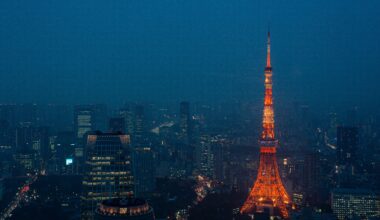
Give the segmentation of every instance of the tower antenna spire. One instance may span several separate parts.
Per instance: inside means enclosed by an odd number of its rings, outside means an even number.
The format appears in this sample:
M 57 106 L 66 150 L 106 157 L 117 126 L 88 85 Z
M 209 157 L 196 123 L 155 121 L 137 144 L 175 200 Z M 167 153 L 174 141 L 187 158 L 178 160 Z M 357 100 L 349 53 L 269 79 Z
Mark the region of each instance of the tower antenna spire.
M 271 68 L 271 63 L 270 48 L 270 28 L 268 27 L 267 43 L 267 55 L 266 68 Z
M 275 136 L 274 127 L 275 125 L 274 116 L 272 86 L 272 72 L 270 56 L 270 33 L 268 30 L 267 55 L 267 64 L 264 72 L 265 78 L 264 86 L 265 86 L 264 104 L 262 124 L 262 133 L 259 139 L 260 149 L 260 163 L 256 180 L 245 202 L 241 208 L 239 213 L 246 214 L 251 214 L 255 212 L 259 212 L 264 209 L 270 207 L 273 209 L 279 209 L 281 216 L 285 219 L 289 219 L 288 207 L 291 203 L 290 198 L 283 184 L 280 176 L 276 159 L 276 154 L 278 142 Z M 271 214 L 274 215 L 273 210 Z

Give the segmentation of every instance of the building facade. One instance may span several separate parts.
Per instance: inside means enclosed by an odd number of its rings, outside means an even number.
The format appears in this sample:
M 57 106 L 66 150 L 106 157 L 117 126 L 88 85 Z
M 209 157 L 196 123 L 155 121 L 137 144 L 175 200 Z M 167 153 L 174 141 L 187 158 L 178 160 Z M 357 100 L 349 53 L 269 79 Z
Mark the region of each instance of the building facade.
M 93 134 L 88 135 L 86 150 L 85 168 L 85 172 L 82 184 L 81 209 L 82 219 L 93 219 L 95 209 L 100 202 L 104 200 L 121 197 L 126 198 L 133 197 L 134 191 L 134 180 L 132 172 L 131 157 L 131 152 L 129 148 L 129 136 L 116 133 L 102 133 L 98 132 Z
M 339 220 L 343 220 L 347 218 L 351 218 L 358 217 L 361 219 L 367 219 L 371 217 L 380 217 L 380 199 L 379 194 L 367 189 L 356 189 L 341 188 L 335 189 L 331 192 L 331 207 L 334 213 Z

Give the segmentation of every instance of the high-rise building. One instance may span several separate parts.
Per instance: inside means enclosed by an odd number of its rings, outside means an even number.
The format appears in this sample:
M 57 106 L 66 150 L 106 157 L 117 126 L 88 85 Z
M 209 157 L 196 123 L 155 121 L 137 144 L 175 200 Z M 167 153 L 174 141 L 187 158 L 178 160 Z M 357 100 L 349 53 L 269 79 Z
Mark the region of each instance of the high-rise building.
M 302 168 L 302 173 L 297 176 L 302 176 L 302 186 L 304 194 L 304 200 L 307 204 L 312 205 L 319 204 L 317 202 L 322 200 L 322 195 L 325 195 L 321 191 L 323 185 L 324 185 L 322 181 L 326 180 L 322 175 L 322 169 L 319 152 L 315 151 L 311 152 L 307 152 L 305 155 Z M 328 192 L 326 192 L 325 196 L 328 197 Z
M 75 106 L 74 111 L 74 128 L 76 136 L 79 140 L 83 139 L 85 134 L 91 131 L 99 130 L 102 131 L 106 130 L 107 110 L 105 105 L 97 104 L 95 105 L 81 105 Z
M 134 129 L 135 127 L 134 134 L 132 137 L 132 142 L 138 144 L 142 144 L 143 142 L 143 138 L 145 130 L 145 121 L 144 106 L 142 105 L 137 105 L 135 108 L 135 124 Z
M 277 139 L 275 138 L 274 125 L 274 115 L 272 91 L 272 71 L 270 53 L 270 35 L 268 31 L 267 55 L 267 59 L 265 71 L 265 92 L 263 116 L 262 126 L 263 130 L 262 134 L 259 140 L 260 148 L 260 161 L 257 178 L 247 198 L 240 211 L 243 214 L 248 214 L 256 212 L 268 212 L 272 215 L 275 215 L 275 209 L 279 209 L 279 215 L 287 219 L 289 215 L 287 208 L 291 201 L 289 196 L 283 184 L 280 176 L 276 159 L 276 154 L 278 143 Z
M 24 123 L 20 125 L 22 126 L 17 127 L 15 135 L 16 135 L 15 139 L 16 145 L 16 151 L 22 153 L 23 155 L 28 154 L 34 154 L 33 158 L 37 159 L 36 163 L 42 162 L 46 162 L 49 158 L 50 154 L 49 143 L 49 129 L 46 127 L 34 127 L 29 123 Z M 38 163 L 35 168 L 39 167 Z
M 135 193 L 137 197 L 142 197 L 147 198 L 155 189 L 156 184 L 155 177 L 155 171 L 154 156 L 151 147 L 135 147 L 133 155 L 133 162 L 135 182 Z
M 212 143 L 211 150 L 213 155 L 213 159 L 214 165 L 213 164 L 214 170 L 213 179 L 223 182 L 226 180 L 226 169 L 227 165 L 225 164 L 229 162 L 229 161 L 227 157 L 228 153 L 226 140 L 222 138 L 218 137 L 216 137 L 214 141 Z
M 187 102 L 181 102 L 180 104 L 179 123 L 179 138 L 182 142 L 187 143 L 189 143 L 189 141 L 191 134 L 191 123 L 190 108 L 190 104 Z
M 303 176 L 303 188 L 306 190 L 317 190 L 321 176 L 321 170 L 320 157 L 318 152 L 312 151 L 314 152 L 309 152 L 305 154 L 304 160 L 303 173 L 302 178 Z
M 196 166 L 198 171 L 200 175 L 205 176 L 209 178 L 213 178 L 214 176 L 214 155 L 212 149 L 211 137 L 208 135 L 204 135 L 200 137 L 200 141 L 197 145 L 196 154 Z
M 83 182 L 83 187 L 81 199 L 82 217 L 84 219 L 93 219 L 95 209 L 101 201 L 114 198 L 128 198 L 133 196 L 134 187 L 131 160 L 131 152 L 129 144 L 129 136 L 120 134 L 95 132 L 97 133 L 88 135 L 86 148 L 85 171 Z
M 28 123 L 23 123 L 18 127 L 16 128 L 15 139 L 15 143 L 16 149 L 17 151 L 26 150 L 30 150 L 32 149 L 32 145 L 33 127 Z
M 357 153 L 358 149 L 358 141 L 359 137 L 358 132 L 358 127 L 337 126 L 337 143 L 336 154 L 337 158 L 335 170 L 336 174 L 336 182 L 338 187 L 349 187 L 347 188 L 354 187 L 357 183 L 357 176 L 356 176 L 358 165 L 358 157 Z
M 337 129 L 337 164 L 340 165 L 350 166 L 354 166 L 357 160 L 357 152 L 359 135 L 358 134 L 358 128 L 356 127 L 350 127 L 338 126 Z
M 49 128 L 47 127 L 40 127 L 36 128 L 33 128 L 32 137 L 32 149 L 37 152 L 38 152 L 39 157 L 40 156 L 44 163 L 47 162 L 50 157 L 51 153 L 51 151 L 49 147 Z
M 55 163 L 51 165 L 55 167 L 53 168 L 55 169 L 51 170 L 61 175 L 69 174 L 73 174 L 78 172 L 77 167 L 78 169 L 78 160 L 75 156 L 76 141 L 73 135 L 73 132 L 61 132 L 59 133 L 58 133 L 54 143 L 54 152 L 52 162 Z
M 119 113 L 120 117 L 124 118 L 125 124 L 125 133 L 129 135 L 135 134 L 134 133 L 135 129 L 134 118 L 134 113 L 129 106 L 128 108 L 126 108 L 120 109 Z
M 122 117 L 113 117 L 115 118 L 110 118 L 109 123 L 109 131 L 112 132 L 118 132 L 125 133 L 125 119 Z
M 81 140 L 84 136 L 86 134 L 91 131 L 95 130 L 95 120 L 94 109 L 90 106 L 84 106 L 80 105 L 82 106 L 75 106 L 74 113 L 74 127 L 76 138 L 80 139 Z
M 155 218 L 153 208 L 145 200 L 136 198 L 114 198 L 116 199 L 111 199 L 103 201 L 96 210 L 95 220 L 154 220 Z
M 380 198 L 378 194 L 370 190 L 364 189 L 356 189 L 340 188 L 338 189 L 334 189 L 331 193 L 331 207 L 334 213 L 339 220 L 343 220 L 347 218 L 351 219 L 355 217 L 362 219 L 367 219 L 371 217 L 380 217 Z

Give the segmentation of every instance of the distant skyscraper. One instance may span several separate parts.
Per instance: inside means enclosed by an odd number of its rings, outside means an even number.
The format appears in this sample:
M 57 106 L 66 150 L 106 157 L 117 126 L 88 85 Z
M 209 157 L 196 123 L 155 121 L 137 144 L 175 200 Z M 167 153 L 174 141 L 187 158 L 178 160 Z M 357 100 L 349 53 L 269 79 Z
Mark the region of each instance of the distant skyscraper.
M 125 119 L 122 117 L 113 117 L 115 118 L 110 118 L 109 123 L 109 128 L 110 132 L 120 132 L 125 133 Z
M 57 134 L 54 144 L 54 152 L 52 160 L 53 164 L 52 172 L 56 172 L 61 175 L 77 173 L 78 162 L 78 158 L 75 157 L 76 140 L 73 135 L 73 132 L 61 132 Z
M 358 138 L 359 140 L 358 131 L 358 127 L 354 127 L 338 126 L 337 129 L 337 147 L 336 152 L 337 156 L 336 167 L 336 182 L 338 187 L 355 187 L 357 183 L 357 177 L 358 159 L 357 150 L 358 152 Z
M 362 219 L 367 219 L 371 217 L 380 217 L 380 199 L 379 195 L 374 192 L 370 190 L 362 189 L 336 189 L 331 192 L 331 207 L 338 220 L 343 220 L 347 218 L 351 219 L 355 217 Z
M 88 106 L 76 106 L 74 110 L 74 125 L 76 137 L 79 139 L 82 139 L 86 133 L 95 130 L 95 120 L 94 111 L 92 107 Z
M 134 138 L 135 140 L 132 139 L 132 142 L 141 144 L 143 141 L 144 134 L 145 130 L 145 121 L 144 106 L 140 105 L 137 105 L 135 108 L 135 125 Z M 132 137 L 133 139 L 133 136 Z
M 39 128 L 34 128 L 32 134 L 32 149 L 37 152 L 38 152 L 39 155 L 44 162 L 47 162 L 50 157 L 51 153 L 51 149 L 49 147 L 49 128 L 45 127 L 37 127 Z
M 135 181 L 135 192 L 137 197 L 146 197 L 154 191 L 155 187 L 155 171 L 154 156 L 151 148 L 147 147 L 138 147 L 134 149 L 133 162 Z
M 214 178 L 214 155 L 212 151 L 212 148 L 211 137 L 207 135 L 203 135 L 200 139 L 200 143 L 197 146 L 196 154 L 197 166 L 198 171 L 201 175 L 206 176 L 210 178 Z
M 180 130 L 179 132 L 179 136 L 180 140 L 186 143 L 188 143 L 190 138 L 191 121 L 190 110 L 190 104 L 187 102 L 181 102 L 180 105 L 179 125 Z
M 226 157 L 226 143 L 224 143 L 224 140 L 219 140 L 217 137 L 216 140 L 212 142 L 211 150 L 213 155 L 213 159 L 214 165 L 213 163 L 214 171 L 213 178 L 218 181 L 225 181 L 226 173 L 226 168 L 225 164 L 228 160 Z
M 49 158 L 50 154 L 49 143 L 49 129 L 46 127 L 34 127 L 30 125 L 32 124 L 28 122 L 22 124 L 16 128 L 16 134 L 15 138 L 16 146 L 16 151 L 25 153 L 32 154 L 37 158 L 39 162 L 46 162 Z
M 96 207 L 101 201 L 114 198 L 128 198 L 133 196 L 133 189 L 134 189 L 131 160 L 131 152 L 129 146 L 129 135 L 96 132 L 98 133 L 88 135 L 86 151 L 86 157 L 85 174 L 83 180 L 83 187 L 81 199 L 82 203 L 82 219 L 93 219 L 93 215 Z
M 16 140 L 15 138 L 16 144 L 15 142 L 16 149 L 17 151 L 26 150 L 30 150 L 32 149 L 32 145 L 33 127 L 28 123 L 26 124 L 22 124 L 18 127 L 16 129 Z
M 358 132 L 358 128 L 356 127 L 349 127 L 339 126 L 337 129 L 337 161 L 338 165 L 344 165 L 353 166 L 356 162 L 358 158 L 357 157 L 357 152 L 359 137 Z
M 306 198 L 305 198 L 310 205 L 316 204 L 318 199 L 319 197 L 320 199 L 321 191 L 320 193 L 321 188 L 321 184 L 324 179 L 322 175 L 321 165 L 319 152 L 318 152 L 312 151 L 314 152 L 307 152 L 304 158 L 303 169 L 303 173 L 300 175 L 302 178 L 303 191 Z
M 106 128 L 106 118 L 107 114 L 105 105 L 79 105 L 74 107 L 74 128 L 76 136 L 80 141 L 83 138 L 85 134 L 91 131 L 99 130 L 104 131 Z
M 120 109 L 119 113 L 120 117 L 124 118 L 125 124 L 125 133 L 129 135 L 130 135 L 134 134 L 135 127 L 134 120 L 134 113 L 129 107 L 127 108 Z
M 176 170 L 177 175 L 181 173 L 182 176 L 190 176 L 195 165 L 194 154 L 195 150 L 191 144 L 191 131 L 190 104 L 187 102 L 181 102 L 180 104 L 178 126 L 179 126 L 178 135 L 178 140 L 176 149 L 177 157 L 176 156 L 177 161 Z
M 308 152 L 310 153 L 306 153 L 304 160 L 303 175 L 302 174 L 304 188 L 309 189 L 317 189 L 318 181 L 320 178 L 321 173 L 320 160 L 319 153 L 317 152 Z

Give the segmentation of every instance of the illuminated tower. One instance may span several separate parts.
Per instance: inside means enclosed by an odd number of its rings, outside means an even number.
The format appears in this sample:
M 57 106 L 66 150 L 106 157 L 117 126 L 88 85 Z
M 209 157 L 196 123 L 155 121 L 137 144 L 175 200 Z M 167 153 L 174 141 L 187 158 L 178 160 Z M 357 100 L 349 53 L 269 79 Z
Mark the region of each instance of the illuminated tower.
M 274 116 L 272 92 L 272 71 L 270 53 L 270 33 L 268 32 L 267 54 L 267 58 L 265 72 L 265 94 L 263 115 L 263 119 L 262 123 L 263 129 L 261 137 L 259 140 L 260 148 L 260 161 L 257 178 L 255 183 L 240 211 L 243 214 L 249 214 L 255 212 L 259 212 L 265 209 L 278 208 L 283 218 L 288 218 L 288 214 L 287 207 L 290 201 L 290 199 L 282 183 L 279 173 L 276 158 L 276 149 L 279 142 L 275 139 L 274 128 Z

